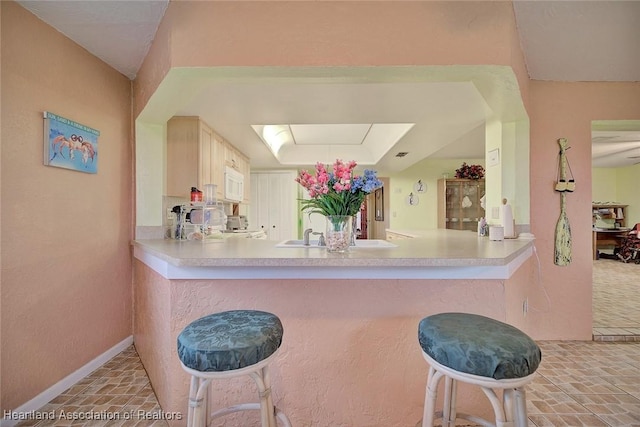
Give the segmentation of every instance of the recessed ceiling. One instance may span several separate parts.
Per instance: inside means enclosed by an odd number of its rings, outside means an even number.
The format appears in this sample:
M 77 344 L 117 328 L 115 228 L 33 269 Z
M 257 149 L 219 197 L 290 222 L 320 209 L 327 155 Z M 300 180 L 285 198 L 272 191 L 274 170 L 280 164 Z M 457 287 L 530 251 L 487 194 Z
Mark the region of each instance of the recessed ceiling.
M 640 81 L 640 50 L 637 46 L 640 35 L 640 1 L 562 1 L 513 1 L 515 18 L 528 71 L 532 79 L 560 81 Z M 168 0 L 105 1 L 44 1 L 18 0 L 21 5 L 129 78 L 134 79 L 151 44 L 158 26 L 168 5 Z M 484 136 L 483 126 L 479 123 L 471 126 L 472 120 L 468 120 L 462 129 L 452 130 L 452 123 L 430 124 L 437 127 L 422 143 L 429 147 L 414 149 L 416 141 L 408 142 L 413 130 L 393 150 L 410 152 L 405 158 L 411 159 L 415 156 L 445 157 L 466 152 L 471 156 L 475 156 L 476 139 Z M 281 103 L 285 100 L 277 98 L 257 100 L 256 105 L 275 116 L 273 123 L 293 123 L 292 118 L 277 112 L 290 110 Z M 628 164 L 629 154 L 624 141 L 612 141 L 607 147 L 606 164 L 613 166 Z M 351 105 L 341 101 L 308 113 L 317 116 L 298 123 L 346 123 L 347 118 L 329 121 L 323 118 L 324 109 L 336 108 L 345 112 Z M 248 152 L 257 164 L 269 163 L 261 159 L 266 156 L 274 157 L 266 150 L 253 153 L 253 144 Z M 594 141 L 594 165 L 601 149 L 597 143 L 603 141 Z M 373 123 L 374 118 L 367 117 L 350 123 Z M 375 116 L 375 122 L 389 122 L 382 113 Z M 433 139 L 450 142 L 434 149 Z M 250 121 L 245 117 L 244 122 L 250 133 L 249 123 L 270 123 L 266 121 Z M 398 122 L 414 122 L 410 117 L 393 118 Z M 205 116 L 207 112 L 190 109 L 194 114 Z M 613 146 L 620 147 L 619 155 L 612 153 Z M 415 100 L 408 99 L 405 104 L 414 104 Z M 238 115 L 236 121 L 244 120 Z
M 370 132 L 374 126 L 379 126 L 379 124 L 291 124 L 290 127 L 294 145 L 366 145 Z M 392 145 L 396 143 L 398 139 L 391 141 Z
M 356 159 L 360 165 L 376 165 L 387 152 L 413 127 L 416 123 L 375 123 L 373 124 L 285 124 L 252 125 L 251 127 L 270 150 L 280 164 L 289 166 L 312 165 L 318 162 L 327 164 L 332 163 L 337 157 L 345 160 Z
M 252 167 L 258 169 L 273 169 L 285 165 L 289 167 L 307 167 L 317 162 L 332 163 L 337 157 L 346 160 L 356 159 L 360 165 L 375 165 L 377 169 L 388 171 L 402 170 L 440 150 L 484 123 L 489 108 L 475 85 L 470 82 L 374 82 L 366 76 L 368 69 L 361 69 L 361 80 L 345 84 L 339 75 L 319 82 L 312 78 L 287 79 L 276 83 L 266 82 L 258 76 L 239 82 L 217 81 L 213 79 L 204 85 L 182 106 L 177 106 L 174 115 L 191 116 L 198 115 L 224 137 L 250 156 Z M 303 136 L 311 130 L 318 133 L 310 140 L 301 144 L 285 144 L 277 150 L 277 158 L 262 140 L 262 129 L 255 124 L 284 124 L 289 124 Z M 457 147 L 457 158 L 484 158 L 484 131 L 477 139 Z M 353 128 L 354 125 L 374 124 L 368 132 L 364 144 L 332 144 L 337 140 L 347 138 L 353 141 L 363 136 L 339 136 L 336 132 L 364 130 L 364 126 Z M 394 156 L 399 150 L 410 153 L 400 160 Z M 327 123 L 333 125 L 326 129 L 334 135 L 320 133 Z M 160 98 L 151 102 L 165 104 Z

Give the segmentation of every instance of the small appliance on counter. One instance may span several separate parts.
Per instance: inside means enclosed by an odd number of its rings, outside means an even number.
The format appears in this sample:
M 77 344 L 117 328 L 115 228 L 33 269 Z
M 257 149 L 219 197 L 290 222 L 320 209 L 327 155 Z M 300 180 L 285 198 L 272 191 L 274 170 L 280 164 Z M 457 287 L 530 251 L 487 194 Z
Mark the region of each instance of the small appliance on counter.
M 246 216 L 242 215 L 237 215 L 233 216 L 227 216 L 227 223 L 226 227 L 228 232 L 232 231 L 241 230 L 246 230 L 248 226 L 248 222 Z
M 227 229 L 225 233 L 225 237 L 229 238 L 236 237 L 244 238 L 261 239 L 266 239 L 266 233 L 262 230 L 248 230 L 248 221 L 245 215 L 241 215 L 227 216 Z
M 189 206 L 185 204 L 172 206 L 171 213 L 173 217 L 171 221 L 172 227 L 170 232 L 167 237 L 178 240 L 183 240 L 222 241 L 223 237 L 221 232 L 226 231 L 227 216 L 222 205 L 212 205 L 196 204 Z

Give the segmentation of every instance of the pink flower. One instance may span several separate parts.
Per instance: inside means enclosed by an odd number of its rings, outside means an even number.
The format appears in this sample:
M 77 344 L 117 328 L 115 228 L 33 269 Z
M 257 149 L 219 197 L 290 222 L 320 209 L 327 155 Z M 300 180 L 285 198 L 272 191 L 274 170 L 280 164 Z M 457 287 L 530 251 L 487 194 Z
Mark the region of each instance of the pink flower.
M 363 205 L 365 196 L 381 186 L 382 182 L 375 176 L 375 171 L 365 170 L 364 176 L 356 176 L 352 173 L 357 165 L 355 161 L 344 162 L 338 158 L 332 166 L 332 172 L 328 173 L 326 165 L 316 162 L 315 169 L 315 177 L 303 169 L 294 180 L 302 185 L 308 192 L 310 199 L 301 200 L 303 211 L 322 213 L 324 215 L 354 215 Z

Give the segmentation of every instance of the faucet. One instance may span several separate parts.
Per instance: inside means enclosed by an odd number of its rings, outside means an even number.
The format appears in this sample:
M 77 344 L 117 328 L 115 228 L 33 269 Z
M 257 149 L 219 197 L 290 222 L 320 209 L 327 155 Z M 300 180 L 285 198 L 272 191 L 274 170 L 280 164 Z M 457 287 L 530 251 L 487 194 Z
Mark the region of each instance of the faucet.
M 323 232 L 312 232 L 313 235 L 319 235 L 318 246 L 326 246 L 326 243 Z
M 303 235 L 303 244 L 304 246 L 308 246 L 310 245 L 309 240 L 309 235 L 313 232 L 312 228 L 307 228 L 309 229 L 305 229 Z

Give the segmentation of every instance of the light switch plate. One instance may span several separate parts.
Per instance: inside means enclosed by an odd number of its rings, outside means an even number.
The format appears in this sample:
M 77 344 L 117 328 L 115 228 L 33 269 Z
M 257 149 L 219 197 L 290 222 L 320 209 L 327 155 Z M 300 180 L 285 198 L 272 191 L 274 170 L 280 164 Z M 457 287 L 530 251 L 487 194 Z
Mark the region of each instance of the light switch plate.
M 500 211 L 499 207 L 492 207 L 491 214 L 492 212 L 492 219 L 499 219 Z

